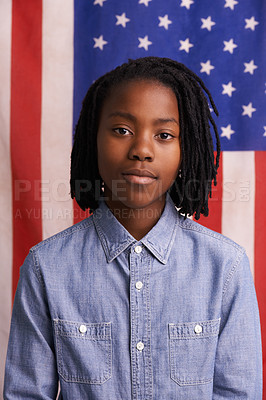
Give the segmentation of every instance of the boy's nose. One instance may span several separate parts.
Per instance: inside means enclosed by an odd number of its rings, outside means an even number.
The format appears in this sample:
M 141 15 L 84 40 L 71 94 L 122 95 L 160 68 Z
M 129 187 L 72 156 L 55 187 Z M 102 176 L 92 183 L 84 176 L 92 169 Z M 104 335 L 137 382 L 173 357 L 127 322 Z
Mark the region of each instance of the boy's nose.
M 147 160 L 149 161 L 153 161 L 154 157 L 154 151 L 152 143 L 147 139 L 138 139 L 136 138 L 132 144 L 129 151 L 129 156 L 128 154 L 129 159 L 143 161 Z

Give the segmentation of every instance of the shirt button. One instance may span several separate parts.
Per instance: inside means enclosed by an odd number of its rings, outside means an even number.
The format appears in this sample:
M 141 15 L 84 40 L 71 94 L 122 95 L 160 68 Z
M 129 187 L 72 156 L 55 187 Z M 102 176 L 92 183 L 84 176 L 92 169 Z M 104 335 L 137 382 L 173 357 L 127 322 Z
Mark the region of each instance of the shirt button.
M 142 247 L 138 245 L 139 246 L 134 247 L 136 248 L 134 249 L 137 254 L 141 253 L 142 249 Z
M 137 281 L 135 285 L 138 290 L 142 289 L 143 285 L 144 284 L 140 281 Z
M 79 326 L 79 329 L 80 333 L 84 334 L 85 332 L 86 334 L 87 329 L 86 325 L 83 325 L 83 324 Z
M 142 351 L 144 349 L 144 345 L 143 342 L 139 341 L 141 342 L 138 342 L 136 346 L 139 351 Z
M 195 333 L 198 334 L 202 333 L 202 326 L 200 325 L 196 325 L 194 329 Z

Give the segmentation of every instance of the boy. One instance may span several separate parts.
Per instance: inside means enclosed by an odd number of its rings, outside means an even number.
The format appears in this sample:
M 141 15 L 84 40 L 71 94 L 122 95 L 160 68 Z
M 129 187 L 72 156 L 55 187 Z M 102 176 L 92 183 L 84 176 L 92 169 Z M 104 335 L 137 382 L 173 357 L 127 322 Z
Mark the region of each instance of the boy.
M 71 167 L 71 192 L 83 209 L 91 208 L 93 216 L 32 248 L 22 268 L 14 306 L 6 368 L 5 399 L 29 398 L 40 399 L 55 399 L 59 380 L 62 399 L 146 399 L 261 399 L 261 352 L 259 318 L 255 292 L 248 261 L 243 248 L 230 240 L 197 224 L 181 215 L 208 215 L 208 196 L 211 191 L 211 182 L 215 183 L 220 150 L 218 134 L 202 89 L 206 90 L 200 79 L 183 65 L 169 59 L 149 58 L 132 60 L 97 80 L 88 91 L 76 130 Z M 215 164 L 209 122 L 214 126 L 217 144 L 217 156 Z M 212 107 L 217 111 L 208 91 Z

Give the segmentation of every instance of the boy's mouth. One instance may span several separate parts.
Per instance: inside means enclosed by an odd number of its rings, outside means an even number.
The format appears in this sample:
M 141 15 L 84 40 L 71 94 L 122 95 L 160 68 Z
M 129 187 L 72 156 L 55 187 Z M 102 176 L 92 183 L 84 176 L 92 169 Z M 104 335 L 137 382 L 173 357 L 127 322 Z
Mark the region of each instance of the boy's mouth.
M 129 169 L 131 170 L 124 171 L 122 174 L 125 180 L 130 183 L 137 184 L 149 184 L 153 182 L 158 179 L 151 171 L 144 169 Z

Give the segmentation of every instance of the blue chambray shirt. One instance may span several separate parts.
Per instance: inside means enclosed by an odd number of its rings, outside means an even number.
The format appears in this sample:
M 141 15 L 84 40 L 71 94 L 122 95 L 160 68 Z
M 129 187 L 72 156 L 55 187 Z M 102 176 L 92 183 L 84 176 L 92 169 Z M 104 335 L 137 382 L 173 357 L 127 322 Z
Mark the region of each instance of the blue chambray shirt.
M 136 241 L 117 220 L 103 201 L 92 217 L 44 241 L 32 248 L 22 267 L 14 305 L 7 358 L 4 395 L 4 399 L 56 399 L 59 380 L 61 389 L 60 399 L 69 400 L 120 400 L 134 399 L 143 400 L 173 400 L 242 399 L 259 400 L 262 396 L 260 325 L 256 297 L 248 260 L 243 249 L 234 242 L 179 215 L 168 195 L 164 211 L 159 221 L 142 240 Z

